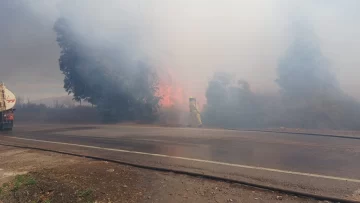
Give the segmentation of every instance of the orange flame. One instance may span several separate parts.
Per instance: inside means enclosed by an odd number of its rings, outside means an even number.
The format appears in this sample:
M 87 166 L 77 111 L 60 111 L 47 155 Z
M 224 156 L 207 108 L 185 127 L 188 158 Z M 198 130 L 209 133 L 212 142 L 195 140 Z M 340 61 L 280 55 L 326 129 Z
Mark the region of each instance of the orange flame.
M 158 96 L 162 97 L 161 102 L 160 100 L 160 105 L 165 108 L 174 107 L 179 108 L 185 111 L 188 107 L 188 96 L 182 85 L 177 79 L 176 75 L 171 68 L 164 68 L 160 68 L 158 73 L 159 73 L 160 80 L 159 87 L 157 94 Z M 166 65 L 161 66 L 166 67 Z
M 176 105 L 183 105 L 185 100 L 184 91 L 181 87 L 178 87 L 174 85 L 168 85 L 163 83 L 159 85 L 158 94 L 158 96 L 162 97 L 161 101 L 160 102 L 161 106 L 166 107 L 170 107 Z

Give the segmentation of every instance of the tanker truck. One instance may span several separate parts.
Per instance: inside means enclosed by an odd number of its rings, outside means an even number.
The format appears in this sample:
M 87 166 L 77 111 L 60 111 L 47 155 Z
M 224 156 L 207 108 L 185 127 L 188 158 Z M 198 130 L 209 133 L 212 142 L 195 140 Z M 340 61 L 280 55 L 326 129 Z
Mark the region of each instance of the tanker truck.
M 12 130 L 14 123 L 14 113 L 15 109 L 16 99 L 15 95 L 9 90 L 6 87 L 3 83 L 0 83 L 0 130 Z

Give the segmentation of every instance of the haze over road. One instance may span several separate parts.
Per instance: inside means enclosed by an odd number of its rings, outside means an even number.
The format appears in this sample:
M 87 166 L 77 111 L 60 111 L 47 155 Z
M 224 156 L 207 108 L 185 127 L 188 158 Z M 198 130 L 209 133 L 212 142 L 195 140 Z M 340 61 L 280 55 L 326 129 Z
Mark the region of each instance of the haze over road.
M 139 126 L 83 125 L 21 125 L 16 127 L 12 133 L 2 133 L 0 137 L 0 144 L 8 144 L 37 147 L 105 158 L 143 165 L 195 172 L 229 178 L 248 182 L 313 193 L 357 200 L 360 187 L 360 147 L 360 139 L 352 139 L 346 138 L 288 134 L 210 129 L 171 128 Z

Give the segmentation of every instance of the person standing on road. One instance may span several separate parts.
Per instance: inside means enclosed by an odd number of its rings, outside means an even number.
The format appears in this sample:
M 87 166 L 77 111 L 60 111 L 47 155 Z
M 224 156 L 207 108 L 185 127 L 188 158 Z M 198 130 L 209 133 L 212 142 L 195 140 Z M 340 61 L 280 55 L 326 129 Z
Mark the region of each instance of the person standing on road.
M 189 99 L 189 107 L 190 111 L 189 122 L 189 126 L 192 127 L 202 127 L 202 122 L 200 112 L 197 106 L 197 103 L 195 98 L 191 97 Z

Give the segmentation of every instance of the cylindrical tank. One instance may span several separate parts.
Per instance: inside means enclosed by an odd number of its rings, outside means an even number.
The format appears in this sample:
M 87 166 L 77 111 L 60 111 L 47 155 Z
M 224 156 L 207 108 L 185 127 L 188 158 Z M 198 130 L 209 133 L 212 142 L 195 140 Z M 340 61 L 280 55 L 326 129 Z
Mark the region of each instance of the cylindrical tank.
M 16 98 L 14 94 L 9 90 L 6 87 L 3 83 L 0 83 L 0 130 L 12 130 L 14 123 L 14 113 L 15 109 L 14 109 L 16 102 Z
M 16 98 L 14 94 L 9 90 L 6 87 L 3 83 L 0 83 L 0 112 L 7 110 L 13 109 L 15 106 L 16 102 Z

